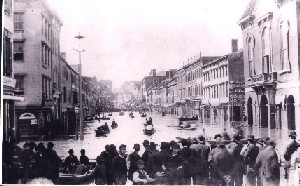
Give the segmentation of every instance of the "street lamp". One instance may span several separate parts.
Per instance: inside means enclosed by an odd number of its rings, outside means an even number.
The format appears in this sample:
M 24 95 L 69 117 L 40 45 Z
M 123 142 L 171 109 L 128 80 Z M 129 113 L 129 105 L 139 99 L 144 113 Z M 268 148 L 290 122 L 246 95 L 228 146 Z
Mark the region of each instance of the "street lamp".
M 78 49 L 73 49 L 79 53 L 79 114 L 80 130 L 80 140 L 82 140 L 84 139 L 83 128 L 83 118 L 82 101 L 82 70 L 81 66 L 82 68 L 81 61 L 81 53 L 85 51 L 86 50 L 81 49 L 80 44 L 80 40 L 86 37 L 82 36 L 81 34 L 80 36 L 80 31 L 79 34 L 79 35 L 74 37 L 74 38 L 78 39 L 79 46 Z

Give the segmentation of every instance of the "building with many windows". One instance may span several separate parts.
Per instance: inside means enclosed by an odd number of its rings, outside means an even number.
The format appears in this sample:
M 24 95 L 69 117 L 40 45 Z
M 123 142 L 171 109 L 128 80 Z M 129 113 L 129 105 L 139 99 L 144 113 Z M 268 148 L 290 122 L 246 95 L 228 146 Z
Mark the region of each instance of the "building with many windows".
M 3 93 L 1 105 L 3 105 L 2 110 L 3 108 L 3 115 L 0 117 L 4 119 L 2 124 L 3 128 L 3 141 L 9 141 L 13 138 L 15 138 L 17 134 L 15 122 L 15 101 L 19 102 L 25 99 L 21 96 L 15 95 L 16 85 L 18 89 L 20 87 L 16 83 L 16 79 L 14 78 L 13 59 L 13 51 L 14 53 L 13 44 L 14 21 L 13 18 L 13 0 L 5 0 L 3 6 L 4 10 L 4 14 L 2 14 L 4 22 L 3 37 L 3 55 L 1 67 L 3 70 L 3 77 L 1 81 L 1 89 L 3 89 Z
M 59 72 L 60 51 L 59 46 L 60 29 L 62 25 L 62 22 L 55 12 L 49 8 L 45 0 L 38 1 L 34 0 L 15 0 L 14 11 L 14 70 L 14 74 L 17 80 L 17 95 L 24 95 L 24 102 L 18 102 L 16 105 L 16 118 L 17 132 L 19 137 L 34 137 L 38 138 L 51 136 L 55 127 L 54 123 L 58 120 L 60 91 L 57 87 Z
M 280 0 L 251 0 L 247 8 L 241 18 L 239 23 L 243 32 L 244 68 L 245 74 L 246 114 L 248 118 L 248 125 L 253 126 L 272 129 L 275 128 L 293 130 L 299 130 L 300 122 L 300 115 L 295 113 L 300 113 L 300 109 L 299 98 L 300 94 L 299 37 L 300 29 L 299 31 L 300 1 Z

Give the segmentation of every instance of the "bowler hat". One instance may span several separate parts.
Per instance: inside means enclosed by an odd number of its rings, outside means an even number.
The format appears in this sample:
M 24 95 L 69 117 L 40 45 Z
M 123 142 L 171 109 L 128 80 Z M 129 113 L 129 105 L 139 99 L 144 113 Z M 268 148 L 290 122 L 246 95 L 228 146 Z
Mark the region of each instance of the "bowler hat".
M 198 138 L 200 142 L 204 142 L 205 141 L 205 137 L 203 135 L 199 135 Z
M 54 145 L 52 142 L 48 142 L 47 145 L 47 147 L 51 148 L 55 146 Z
M 169 145 L 165 142 L 161 142 L 161 147 L 167 147 Z
M 150 146 L 153 147 L 158 145 L 159 144 L 155 144 L 155 142 L 150 142 Z
M 188 140 L 186 139 L 182 139 L 181 144 L 182 142 L 182 146 L 187 146 L 188 144 Z
M 290 131 L 289 136 L 290 137 L 292 137 L 296 138 L 297 136 L 296 131 Z
M 171 142 L 170 140 L 170 146 L 173 148 L 174 145 L 177 144 L 173 139 Z
M 122 144 L 119 146 L 119 150 L 123 149 L 121 148 L 126 149 L 126 145 Z
M 69 153 L 73 153 L 75 151 L 73 149 L 69 149 L 68 152 Z
M 180 149 L 180 145 L 179 144 L 175 144 L 173 147 L 173 149 Z
M 145 145 L 149 145 L 149 141 L 147 140 L 143 140 L 145 141 L 141 144 Z
M 35 148 L 37 146 L 35 142 L 30 142 L 29 145 L 31 148 Z
M 29 143 L 27 142 L 25 142 L 23 146 L 25 149 L 26 146 L 29 147 Z
M 248 135 L 247 136 L 247 140 L 252 141 L 254 141 L 254 135 L 250 134 Z
M 105 161 L 103 157 L 101 156 L 97 156 L 96 161 L 98 163 L 100 162 L 104 162 Z
M 137 165 L 144 165 L 144 161 L 140 159 L 140 160 L 137 161 Z
M 85 149 L 81 149 L 80 152 L 85 152 Z
M 134 144 L 133 149 L 136 149 L 134 150 L 139 149 L 140 149 L 140 145 L 138 144 Z

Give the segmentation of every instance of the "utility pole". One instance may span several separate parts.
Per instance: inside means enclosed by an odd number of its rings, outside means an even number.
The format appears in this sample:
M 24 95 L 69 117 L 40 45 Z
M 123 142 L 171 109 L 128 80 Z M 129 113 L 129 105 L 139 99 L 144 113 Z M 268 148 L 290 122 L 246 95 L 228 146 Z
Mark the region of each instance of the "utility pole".
M 80 40 L 86 37 L 80 35 L 80 32 L 78 36 L 75 36 L 76 40 L 77 38 L 79 42 L 79 48 L 77 49 L 73 49 L 76 50 L 79 54 L 79 114 L 80 130 L 80 140 L 82 140 L 84 139 L 83 128 L 83 116 L 82 99 L 82 70 L 81 57 L 81 53 L 85 51 L 86 50 L 81 49 L 80 46 Z

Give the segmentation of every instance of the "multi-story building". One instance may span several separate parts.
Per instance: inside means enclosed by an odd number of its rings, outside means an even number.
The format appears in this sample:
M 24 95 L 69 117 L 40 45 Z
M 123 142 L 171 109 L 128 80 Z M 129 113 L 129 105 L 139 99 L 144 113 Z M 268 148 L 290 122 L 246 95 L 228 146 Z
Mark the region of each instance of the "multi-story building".
M 203 83 L 202 96 L 202 100 L 200 110 L 200 118 L 202 118 L 205 123 L 210 123 L 219 124 L 217 123 L 225 124 L 231 121 L 242 121 L 244 112 L 244 90 L 243 55 L 242 51 L 237 51 L 237 40 L 233 40 L 234 48 L 233 53 L 223 56 L 210 62 L 204 63 L 202 67 L 202 79 Z
M 2 14 L 4 22 L 3 37 L 3 56 L 2 60 L 3 78 L 1 82 L 1 90 L 3 87 L 3 102 L 0 103 L 3 105 L 3 115 L 0 117 L 3 118 L 3 141 L 9 141 L 17 136 L 16 126 L 15 119 L 15 101 L 24 101 L 24 97 L 17 94 L 15 96 L 14 91 L 17 89 L 21 89 L 24 87 L 20 87 L 19 84 L 16 84 L 16 79 L 14 79 L 13 60 L 13 34 L 14 30 L 13 11 L 13 0 L 5 0 L 3 6 L 4 10 L 4 14 Z
M 55 115 L 58 101 L 58 90 L 53 89 L 54 83 L 53 78 L 58 76 L 54 72 L 55 66 L 58 70 L 59 58 L 59 35 L 62 24 L 60 19 L 53 10 L 51 10 L 45 1 L 27 0 L 15 0 L 14 11 L 14 65 L 15 71 L 14 73 L 17 80 L 17 85 L 19 86 L 17 94 L 24 95 L 24 102 L 18 102 L 16 105 L 17 132 L 20 137 L 39 137 L 53 135 L 54 123 L 58 116 Z M 54 97 L 54 92 L 57 95 Z
M 246 113 L 248 120 L 248 125 L 266 128 L 275 128 L 293 130 L 300 130 L 300 115 L 295 113 L 300 113 L 300 106 L 299 102 L 300 90 L 299 40 L 300 2 L 287 0 L 251 0 L 247 8 L 241 18 L 239 23 L 243 32 L 245 85 L 246 103 Z

